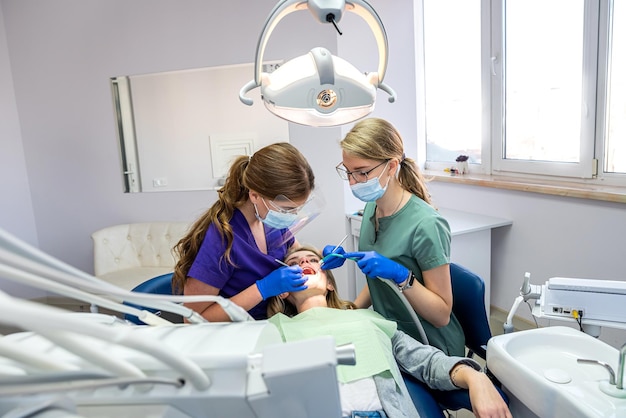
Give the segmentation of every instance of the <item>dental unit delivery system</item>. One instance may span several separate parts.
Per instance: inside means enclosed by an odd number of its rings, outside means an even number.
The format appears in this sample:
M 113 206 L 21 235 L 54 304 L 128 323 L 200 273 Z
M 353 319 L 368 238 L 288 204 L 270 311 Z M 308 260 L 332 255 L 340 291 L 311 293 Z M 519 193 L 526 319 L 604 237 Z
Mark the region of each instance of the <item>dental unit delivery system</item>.
M 0 291 L 0 322 L 25 331 L 0 336 L 0 416 L 8 418 L 89 417 L 115 416 L 119 418 L 143 416 L 180 418 L 237 416 L 242 417 L 342 417 L 336 371 L 337 364 L 355 365 L 354 347 L 350 345 L 337 347 L 331 337 L 284 344 L 277 328 L 267 321 L 250 321 L 246 312 L 226 299 L 212 297 L 232 314 L 233 323 L 210 323 L 192 314 L 179 303 L 208 297 L 194 297 L 135 294 L 103 282 L 29 246 L 0 229 L 0 278 L 13 280 L 60 294 L 142 317 L 142 321 L 154 326 L 135 326 L 116 317 L 93 313 L 76 313 L 13 297 Z M 149 312 L 123 305 L 122 301 L 131 301 L 147 307 L 179 313 L 195 324 L 173 324 Z
M 622 281 L 602 280 L 579 278 L 553 277 L 549 279 L 542 285 L 536 285 L 530 284 L 530 273 L 527 272 L 520 290 L 520 295 L 516 298 L 504 324 L 504 334 L 513 332 L 513 317 L 521 302 L 527 302 L 534 299 L 534 304 L 531 308 L 534 317 L 555 320 L 576 321 L 582 331 L 596 337 L 600 336 L 600 330 L 602 326 L 622 329 L 626 329 L 626 282 Z

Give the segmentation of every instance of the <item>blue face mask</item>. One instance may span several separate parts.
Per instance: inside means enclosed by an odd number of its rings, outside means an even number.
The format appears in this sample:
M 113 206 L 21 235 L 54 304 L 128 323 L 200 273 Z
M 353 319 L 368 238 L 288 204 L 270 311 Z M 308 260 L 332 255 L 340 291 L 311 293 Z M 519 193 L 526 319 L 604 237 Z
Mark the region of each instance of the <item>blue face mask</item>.
M 285 229 L 291 226 L 297 221 L 298 217 L 298 213 L 282 213 L 268 208 L 268 212 L 265 219 L 261 218 L 258 212 L 256 205 L 254 205 L 255 209 L 255 215 L 258 220 L 264 224 L 270 227 L 277 229 Z
M 385 187 L 381 187 L 379 180 L 380 176 L 370 179 L 364 183 L 356 183 L 350 186 L 352 192 L 355 197 L 364 202 L 372 202 L 377 200 L 383 196 L 386 191 L 390 178 L 387 181 Z

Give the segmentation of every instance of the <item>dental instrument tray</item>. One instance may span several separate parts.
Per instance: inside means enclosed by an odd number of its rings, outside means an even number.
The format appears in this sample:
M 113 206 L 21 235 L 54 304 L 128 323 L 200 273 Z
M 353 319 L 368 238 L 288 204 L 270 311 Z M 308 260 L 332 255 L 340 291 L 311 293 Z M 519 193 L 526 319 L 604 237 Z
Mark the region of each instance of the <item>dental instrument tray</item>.
M 126 418 L 141 416 L 162 417 L 250 417 L 310 416 L 341 417 L 341 409 L 335 368 L 343 356 L 337 349 L 331 337 L 288 343 L 283 343 L 276 327 L 266 321 L 249 322 L 162 326 L 92 325 L 102 330 L 115 330 L 119 337 L 113 340 L 134 340 L 134 347 L 118 345 L 118 341 L 110 341 L 83 335 L 78 340 L 65 331 L 59 332 L 53 342 L 33 332 L 20 332 L 0 337 L 0 347 L 12 347 L 15 359 L 0 356 L 0 373 L 3 377 L 0 387 L 0 417 L 28 408 L 50 409 L 54 404 L 68 413 L 68 417 L 93 417 L 112 416 Z M 161 356 L 155 356 L 150 347 L 171 353 L 172 362 Z M 57 343 L 72 342 L 63 348 Z M 63 405 L 56 405 L 62 399 Z

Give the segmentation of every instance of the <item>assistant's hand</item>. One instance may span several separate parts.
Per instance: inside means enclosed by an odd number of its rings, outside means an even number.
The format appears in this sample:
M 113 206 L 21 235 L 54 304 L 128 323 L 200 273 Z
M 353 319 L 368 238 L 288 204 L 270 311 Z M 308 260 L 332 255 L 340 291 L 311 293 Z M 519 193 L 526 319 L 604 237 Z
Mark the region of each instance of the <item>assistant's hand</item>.
M 257 287 L 264 301 L 265 300 L 270 297 L 278 295 L 287 292 L 295 292 L 307 289 L 306 282 L 307 278 L 303 276 L 301 267 L 295 265 L 288 267 L 282 267 L 275 270 L 264 278 L 256 282 Z
M 336 246 L 332 245 L 326 245 L 323 250 L 324 262 L 320 267 L 324 270 L 329 270 L 337 268 L 342 266 L 345 262 L 345 258 L 340 256 L 329 256 L 330 253 L 334 254 L 345 255 L 346 253 L 344 249 L 340 246 L 335 249 Z
M 370 251 L 366 252 L 357 252 L 347 253 L 343 256 L 347 258 L 355 259 L 358 266 L 365 275 L 371 277 L 379 277 L 393 280 L 397 284 L 403 283 L 409 277 L 409 270 L 405 267 L 381 255 L 374 251 Z

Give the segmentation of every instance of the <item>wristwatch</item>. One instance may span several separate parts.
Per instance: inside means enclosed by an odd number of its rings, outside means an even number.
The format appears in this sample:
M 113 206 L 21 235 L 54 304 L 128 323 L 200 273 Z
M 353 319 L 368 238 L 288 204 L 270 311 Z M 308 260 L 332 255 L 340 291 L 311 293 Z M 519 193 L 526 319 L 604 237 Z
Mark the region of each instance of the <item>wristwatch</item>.
M 413 285 L 415 278 L 415 276 L 413 272 L 411 270 L 409 276 L 407 279 L 406 283 L 402 286 L 398 285 L 399 291 L 402 292 L 405 290 L 410 289 Z

